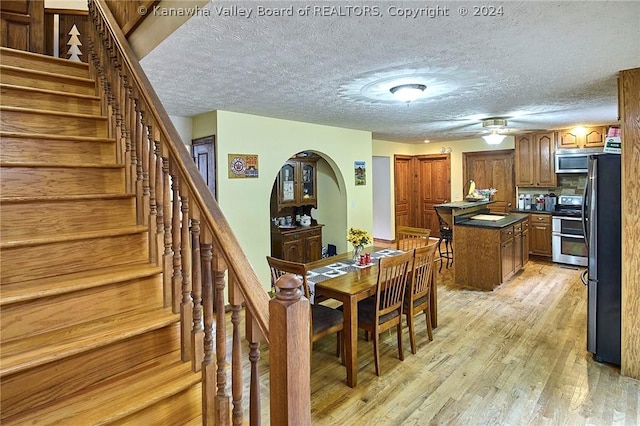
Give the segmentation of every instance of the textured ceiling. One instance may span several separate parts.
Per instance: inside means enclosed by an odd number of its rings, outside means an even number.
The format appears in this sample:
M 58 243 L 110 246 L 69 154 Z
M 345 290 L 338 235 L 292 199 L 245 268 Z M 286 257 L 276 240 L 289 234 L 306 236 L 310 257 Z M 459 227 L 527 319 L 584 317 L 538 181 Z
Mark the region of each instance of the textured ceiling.
M 481 118 L 506 117 L 510 131 L 564 128 L 579 124 L 605 124 L 617 121 L 617 71 L 640 66 L 640 2 L 636 1 L 507 1 L 496 3 L 449 1 L 340 2 L 319 0 L 315 2 L 292 1 L 233 2 L 217 1 L 210 3 L 140 61 L 170 115 L 191 116 L 216 109 L 370 131 L 375 139 L 409 142 L 461 139 L 481 135 Z M 390 100 L 387 90 L 397 76 L 399 84 L 418 80 L 428 86 L 424 97 L 408 104 Z M 473 16 L 474 4 L 498 7 L 496 16 Z M 420 16 L 413 18 L 396 16 L 403 8 L 442 15 L 436 17 Z M 265 16 L 265 11 L 279 8 L 295 16 Z M 252 12 L 249 17 L 239 15 L 242 10 Z M 381 16 L 365 16 L 365 6 L 371 13 Z M 462 17 L 460 7 L 469 12 Z

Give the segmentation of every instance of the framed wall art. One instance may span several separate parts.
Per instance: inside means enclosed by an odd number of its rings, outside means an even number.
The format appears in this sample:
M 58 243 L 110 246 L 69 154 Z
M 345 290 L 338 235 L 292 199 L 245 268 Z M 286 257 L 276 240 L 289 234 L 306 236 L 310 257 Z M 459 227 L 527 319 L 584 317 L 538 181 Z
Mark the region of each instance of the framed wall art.
M 354 163 L 355 179 L 355 185 L 366 185 L 366 166 L 365 161 L 355 161 Z
M 228 160 L 229 170 L 228 174 L 229 178 L 256 178 L 259 176 L 258 169 L 258 155 L 246 154 L 228 154 Z

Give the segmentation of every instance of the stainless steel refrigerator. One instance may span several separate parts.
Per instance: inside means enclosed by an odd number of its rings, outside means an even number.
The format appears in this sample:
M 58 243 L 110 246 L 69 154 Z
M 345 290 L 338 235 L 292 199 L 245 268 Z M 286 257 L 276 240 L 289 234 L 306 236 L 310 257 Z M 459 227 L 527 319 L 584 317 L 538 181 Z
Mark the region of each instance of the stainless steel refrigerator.
M 619 154 L 598 154 L 589 156 L 588 176 L 583 203 L 583 223 L 588 252 L 588 268 L 583 275 L 583 281 L 588 288 L 587 329 L 587 350 L 593 354 L 596 361 L 620 365 L 621 357 L 621 181 L 621 163 Z

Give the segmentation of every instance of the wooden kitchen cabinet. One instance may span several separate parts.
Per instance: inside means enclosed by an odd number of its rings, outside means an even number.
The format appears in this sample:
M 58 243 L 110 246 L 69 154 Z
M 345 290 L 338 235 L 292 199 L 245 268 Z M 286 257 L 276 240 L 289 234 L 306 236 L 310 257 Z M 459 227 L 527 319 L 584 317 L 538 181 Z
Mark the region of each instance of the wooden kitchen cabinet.
M 514 230 L 513 226 L 501 231 L 501 272 L 502 282 L 506 281 L 515 274 L 515 267 L 516 263 L 515 258 L 514 235 L 513 237 Z
M 502 282 L 504 282 L 521 270 L 527 263 L 529 259 L 529 245 L 528 234 L 529 222 L 526 220 L 509 227 L 501 230 L 501 270 Z
M 277 202 L 279 211 L 287 207 L 310 206 L 317 207 L 317 159 L 313 158 L 295 158 L 289 160 L 282 166 L 276 182 L 277 190 Z
M 547 214 L 530 214 L 529 241 L 529 253 L 535 255 L 550 257 L 552 256 L 552 236 L 551 215 Z
M 557 147 L 559 149 L 592 148 L 599 147 L 604 147 L 604 144 L 607 133 L 607 126 L 598 126 L 596 127 L 587 127 L 584 134 L 576 132 L 575 129 L 569 129 L 558 132 Z
M 555 168 L 554 156 L 556 143 L 556 134 L 553 132 L 517 135 L 515 136 L 515 156 L 516 186 L 527 187 L 554 187 L 557 183 Z
M 529 259 L 530 248 L 529 231 L 529 221 L 523 222 L 522 239 L 522 258 L 523 268 L 528 263 Z
M 472 223 L 457 222 L 453 228 L 455 253 L 454 274 L 454 282 L 458 285 L 484 290 L 491 290 L 510 279 L 522 269 L 528 261 L 528 237 L 529 233 L 528 216 L 519 214 L 514 224 L 501 227 L 487 227 L 474 225 L 472 220 L 467 220 Z
M 278 258 L 293 262 L 306 263 L 321 259 L 322 255 L 322 225 L 313 225 L 309 227 L 298 227 L 294 229 L 272 229 L 271 242 L 272 240 L 272 256 Z

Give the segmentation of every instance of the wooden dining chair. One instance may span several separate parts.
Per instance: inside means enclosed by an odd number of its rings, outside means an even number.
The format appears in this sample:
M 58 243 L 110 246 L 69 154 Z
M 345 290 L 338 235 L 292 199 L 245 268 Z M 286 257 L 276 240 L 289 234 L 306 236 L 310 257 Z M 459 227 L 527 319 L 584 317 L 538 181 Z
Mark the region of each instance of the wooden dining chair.
M 409 330 L 411 349 L 412 353 L 416 355 L 415 330 L 414 318 L 420 311 L 425 313 L 429 341 L 433 340 L 431 317 L 430 295 L 431 291 L 433 276 L 433 264 L 438 244 L 435 242 L 425 247 L 421 247 L 414 250 L 413 265 L 406 291 L 404 301 L 403 312 L 407 319 L 407 323 Z
M 342 357 L 342 331 L 344 327 L 343 313 L 339 310 L 318 303 L 310 304 L 310 339 L 312 348 L 314 342 L 330 334 L 337 333 L 337 356 Z M 302 281 L 304 294 L 308 299 L 311 299 L 309 286 L 307 280 L 307 270 L 306 265 L 302 263 L 292 262 L 268 256 L 267 261 L 270 267 L 272 288 L 274 288 L 276 280 L 287 273 L 298 275 Z
M 358 326 L 373 336 L 373 347 L 376 375 L 380 376 L 379 355 L 379 334 L 395 326 L 397 330 L 398 350 L 399 359 L 404 360 L 402 344 L 402 309 L 407 279 L 413 257 L 413 250 L 394 256 L 380 258 L 377 282 L 376 294 L 358 303 Z
M 397 250 L 408 251 L 418 247 L 423 247 L 429 245 L 430 241 L 429 238 L 431 231 L 430 229 L 404 226 L 398 226 L 396 229 L 396 246 Z

